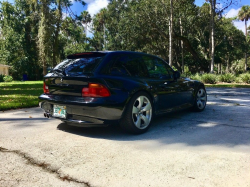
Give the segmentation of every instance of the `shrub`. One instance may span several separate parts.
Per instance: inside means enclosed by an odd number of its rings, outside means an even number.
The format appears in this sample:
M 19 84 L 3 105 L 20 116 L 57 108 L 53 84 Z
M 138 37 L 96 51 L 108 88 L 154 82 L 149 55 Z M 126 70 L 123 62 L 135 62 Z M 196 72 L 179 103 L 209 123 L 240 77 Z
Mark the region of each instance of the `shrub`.
M 4 82 L 12 82 L 13 80 L 12 76 L 4 76 L 3 78 Z
M 240 77 L 236 77 L 235 82 L 236 83 L 242 83 L 242 79 Z
M 214 74 L 204 74 L 201 76 L 201 80 L 203 83 L 214 84 L 217 82 L 216 77 L 216 75 Z
M 4 82 L 4 78 L 3 80 L 4 76 L 5 75 L 0 75 L 0 82 Z
M 219 81 L 222 82 L 231 83 L 235 81 L 236 77 L 234 74 L 228 73 L 227 74 L 221 75 L 218 77 Z
M 202 76 L 198 73 L 194 74 L 196 75 L 191 75 L 190 78 L 194 80 L 202 81 Z
M 241 78 L 242 82 L 246 83 L 250 83 L 250 74 L 249 73 L 245 73 L 240 75 L 240 80 Z

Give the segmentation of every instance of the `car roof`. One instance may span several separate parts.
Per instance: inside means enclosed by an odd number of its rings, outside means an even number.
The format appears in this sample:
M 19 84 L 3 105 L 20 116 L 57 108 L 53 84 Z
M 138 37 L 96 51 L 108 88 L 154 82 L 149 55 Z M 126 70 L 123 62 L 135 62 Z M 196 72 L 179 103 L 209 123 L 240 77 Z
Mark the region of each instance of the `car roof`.
M 132 54 L 130 53 L 134 54 L 132 53 L 137 54 L 141 54 L 150 55 L 145 53 L 140 52 L 130 51 L 92 51 L 90 52 L 85 52 L 73 54 L 67 56 L 68 59 L 74 59 L 86 57 L 101 57 L 107 55 L 105 54 L 114 53 L 120 53 L 118 54 L 124 53 L 124 54 L 128 53 Z M 153 54 L 152 56 L 154 56 Z

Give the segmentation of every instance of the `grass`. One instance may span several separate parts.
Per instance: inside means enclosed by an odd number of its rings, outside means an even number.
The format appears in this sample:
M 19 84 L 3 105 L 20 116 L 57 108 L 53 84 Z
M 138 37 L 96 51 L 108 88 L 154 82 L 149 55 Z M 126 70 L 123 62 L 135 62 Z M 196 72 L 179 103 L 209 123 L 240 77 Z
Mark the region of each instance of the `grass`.
M 216 84 L 205 84 L 206 87 L 210 87 L 221 88 L 250 88 L 250 84 L 244 84 L 230 83 L 218 83 Z
M 12 109 L 25 108 L 38 106 L 39 101 L 38 100 L 38 96 L 42 94 L 43 92 L 43 81 L 29 81 L 23 82 L 19 81 L 15 81 L 13 82 L 6 82 L 0 83 L 0 111 L 2 111 Z

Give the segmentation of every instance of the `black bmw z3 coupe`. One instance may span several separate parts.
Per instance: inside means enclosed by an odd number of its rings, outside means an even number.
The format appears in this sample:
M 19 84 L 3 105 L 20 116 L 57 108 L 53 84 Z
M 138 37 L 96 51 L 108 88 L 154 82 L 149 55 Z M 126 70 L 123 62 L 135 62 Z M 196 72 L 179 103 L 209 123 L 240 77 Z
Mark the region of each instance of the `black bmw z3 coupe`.
M 111 124 L 119 124 L 121 128 L 131 133 L 138 134 L 146 132 L 150 127 L 152 120 L 155 116 L 191 107 L 196 111 L 202 111 L 206 108 L 207 96 L 204 84 L 198 81 L 180 77 L 180 73 L 174 70 L 163 60 L 156 56 L 137 52 L 119 51 L 103 52 L 87 52 L 70 55 L 50 72 L 44 78 L 44 94 L 39 96 L 40 106 L 45 111 L 43 116 L 57 118 L 71 125 L 87 127 L 100 126 L 105 126 Z

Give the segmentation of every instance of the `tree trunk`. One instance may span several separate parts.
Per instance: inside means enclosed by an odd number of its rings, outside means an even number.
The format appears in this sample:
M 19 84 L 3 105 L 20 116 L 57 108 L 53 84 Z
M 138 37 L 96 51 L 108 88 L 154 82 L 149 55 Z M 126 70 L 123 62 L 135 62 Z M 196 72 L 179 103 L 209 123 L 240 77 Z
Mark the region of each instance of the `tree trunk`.
M 226 72 L 229 73 L 229 68 L 230 64 L 229 59 L 230 61 L 229 57 L 229 53 L 228 55 L 227 62 Z
M 173 24 L 172 26 L 173 22 L 173 0 L 170 0 L 170 10 L 169 25 L 169 65 L 172 66 L 173 56 L 172 58 L 173 50 L 172 52 L 173 48 Z
M 105 24 L 103 23 L 104 37 L 103 35 L 104 41 L 104 52 L 106 49 L 106 38 L 105 34 L 106 36 L 105 31 Z
M 245 57 L 245 71 L 247 71 L 247 52 L 246 50 Z M 247 21 L 245 18 L 245 29 L 246 39 L 246 43 L 247 41 Z
M 211 60 L 210 69 L 210 73 L 214 73 L 214 53 L 215 49 L 214 38 L 214 22 L 215 10 L 216 0 L 210 0 L 210 28 L 211 26 L 210 30 L 211 34 L 210 32 L 211 51 L 210 50 L 211 54 Z
M 46 61 L 43 61 L 43 75 L 45 76 L 47 73 L 47 65 Z
M 183 41 L 181 41 L 181 46 L 182 60 L 182 73 L 184 73 L 184 52 L 183 45 Z M 180 19 L 180 26 L 181 36 L 183 36 L 183 31 L 181 17 Z
M 57 20 L 56 25 L 55 36 L 53 50 L 53 59 L 52 66 L 55 67 L 57 63 L 56 61 L 59 57 L 59 35 L 60 27 L 61 27 L 60 25 L 62 17 L 62 10 L 61 3 L 59 0 L 58 7 L 58 13 L 57 17 L 58 15 L 56 22 Z

